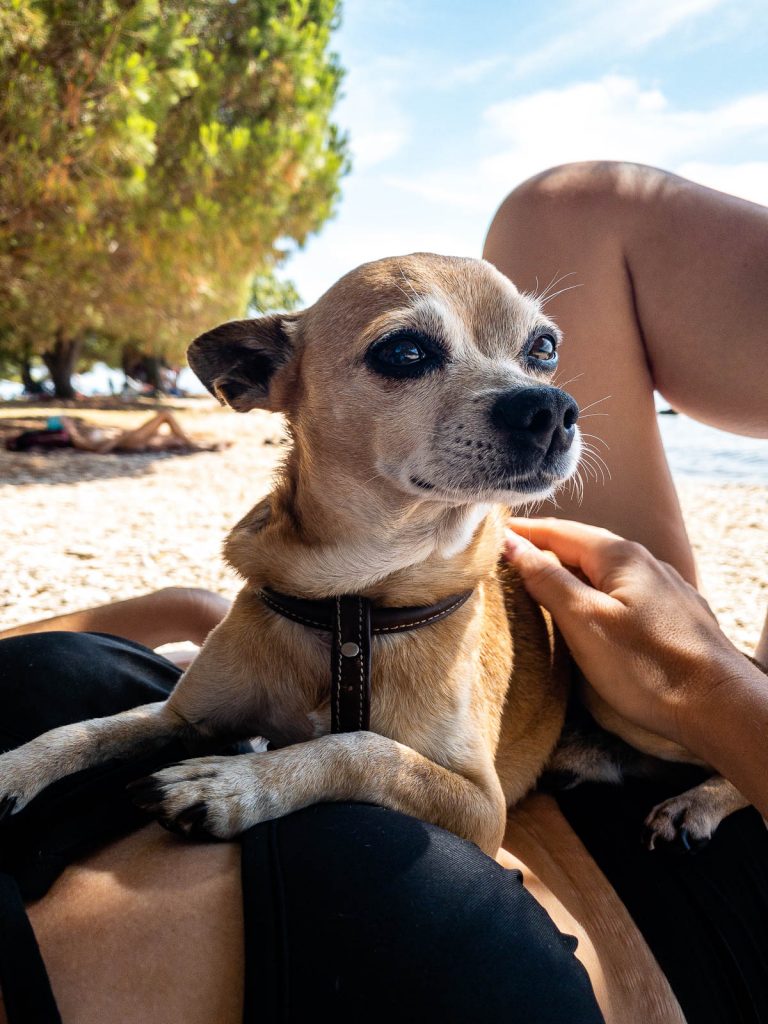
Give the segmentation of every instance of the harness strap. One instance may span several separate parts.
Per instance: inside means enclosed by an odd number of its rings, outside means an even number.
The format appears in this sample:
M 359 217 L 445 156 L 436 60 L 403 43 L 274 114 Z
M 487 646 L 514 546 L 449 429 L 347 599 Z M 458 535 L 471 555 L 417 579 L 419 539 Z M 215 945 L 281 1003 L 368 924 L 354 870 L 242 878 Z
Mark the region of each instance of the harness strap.
M 332 640 L 331 668 L 332 672 L 331 699 L 332 725 L 330 730 L 334 733 L 369 729 L 370 719 L 371 658 L 371 603 L 368 599 L 357 596 L 343 596 L 336 599 L 335 627 Z
M 411 607 L 383 607 L 370 605 L 371 631 L 373 635 L 398 633 L 428 626 L 446 617 L 461 607 L 469 598 L 474 591 L 469 590 L 451 595 L 429 606 Z M 337 599 L 310 600 L 281 593 L 266 587 L 258 591 L 259 598 L 273 611 L 304 626 L 330 632 L 336 629 Z
M 471 590 L 450 596 L 430 606 L 387 608 L 373 605 L 370 599 L 355 595 L 345 595 L 333 599 L 317 600 L 304 599 L 263 588 L 258 594 L 266 606 L 278 614 L 306 627 L 330 632 L 332 636 L 331 653 L 331 733 L 369 730 L 371 695 L 371 659 L 372 637 L 378 634 L 391 634 L 421 628 L 441 620 L 461 607 L 472 594 Z
M 0 986 L 9 1024 L 62 1024 L 47 974 L 33 930 L 27 916 L 17 882 L 8 874 L 0 872 Z

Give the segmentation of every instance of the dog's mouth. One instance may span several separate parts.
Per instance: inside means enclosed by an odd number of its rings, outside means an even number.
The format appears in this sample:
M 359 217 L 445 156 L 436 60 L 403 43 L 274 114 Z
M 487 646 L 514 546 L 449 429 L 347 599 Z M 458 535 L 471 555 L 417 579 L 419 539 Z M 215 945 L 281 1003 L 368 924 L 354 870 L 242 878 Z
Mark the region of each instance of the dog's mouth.
M 400 477 L 409 493 L 434 500 L 453 504 L 474 501 L 508 504 L 549 498 L 576 473 L 581 452 L 581 443 L 578 434 L 569 449 L 542 458 L 536 466 L 515 464 L 504 458 L 490 465 L 458 468 L 450 463 L 441 466 L 442 460 L 430 460 L 416 471 L 407 470 Z
M 526 476 L 501 477 L 484 481 L 457 482 L 453 484 L 447 480 L 442 480 L 439 484 L 418 476 L 413 475 L 409 478 L 410 490 L 423 496 L 452 504 L 471 502 L 492 502 L 513 504 L 517 501 L 543 500 L 550 497 L 571 475 L 565 476 L 542 474 Z

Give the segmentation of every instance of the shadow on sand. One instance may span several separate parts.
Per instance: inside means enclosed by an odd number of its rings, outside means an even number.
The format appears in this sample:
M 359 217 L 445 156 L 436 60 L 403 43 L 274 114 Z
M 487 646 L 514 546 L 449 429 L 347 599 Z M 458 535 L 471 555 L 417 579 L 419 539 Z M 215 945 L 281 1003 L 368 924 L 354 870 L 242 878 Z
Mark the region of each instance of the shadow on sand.
M 124 454 L 108 454 L 102 455 L 68 449 L 60 449 L 47 452 L 30 452 L 17 453 L 0 450 L 0 484 L 21 485 L 35 484 L 68 485 L 80 481 L 93 481 L 113 478 L 140 477 L 152 471 L 153 463 L 182 458 L 189 458 L 212 453 L 164 451 Z

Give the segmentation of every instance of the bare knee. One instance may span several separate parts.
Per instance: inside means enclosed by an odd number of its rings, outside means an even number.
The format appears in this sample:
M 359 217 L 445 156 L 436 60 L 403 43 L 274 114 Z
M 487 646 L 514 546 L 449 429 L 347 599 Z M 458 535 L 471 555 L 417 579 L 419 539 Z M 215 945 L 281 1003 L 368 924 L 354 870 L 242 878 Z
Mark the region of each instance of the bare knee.
M 528 179 L 513 189 L 502 204 L 496 216 L 535 204 L 540 211 L 549 207 L 593 210 L 595 205 L 602 206 L 648 198 L 659 191 L 669 182 L 682 180 L 667 172 L 650 166 L 620 161 L 585 161 L 560 165 L 546 170 Z
M 573 242 L 583 246 L 591 237 L 605 240 L 623 235 L 628 227 L 627 218 L 639 207 L 651 201 L 672 181 L 681 181 L 673 175 L 653 167 L 625 162 L 594 161 L 565 164 L 545 170 L 517 186 L 502 203 L 491 224 L 485 244 L 485 258 L 497 264 L 511 244 L 533 237 L 563 247 Z

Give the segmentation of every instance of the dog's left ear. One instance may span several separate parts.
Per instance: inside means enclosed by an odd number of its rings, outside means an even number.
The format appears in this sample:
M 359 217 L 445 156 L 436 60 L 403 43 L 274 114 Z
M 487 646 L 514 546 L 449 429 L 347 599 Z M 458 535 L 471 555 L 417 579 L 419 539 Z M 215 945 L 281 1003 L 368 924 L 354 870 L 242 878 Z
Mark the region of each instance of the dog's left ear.
M 246 412 L 257 407 L 280 411 L 283 404 L 280 400 L 278 384 L 293 356 L 300 314 L 278 314 L 250 320 L 232 321 L 221 325 L 195 339 L 187 350 L 187 356 L 190 367 L 209 391 L 221 402 L 240 412 Z

